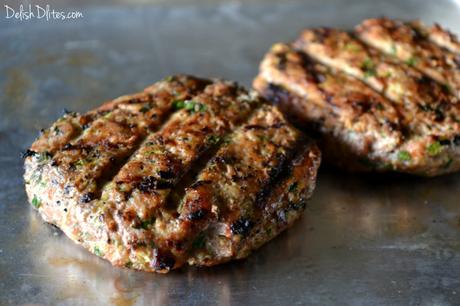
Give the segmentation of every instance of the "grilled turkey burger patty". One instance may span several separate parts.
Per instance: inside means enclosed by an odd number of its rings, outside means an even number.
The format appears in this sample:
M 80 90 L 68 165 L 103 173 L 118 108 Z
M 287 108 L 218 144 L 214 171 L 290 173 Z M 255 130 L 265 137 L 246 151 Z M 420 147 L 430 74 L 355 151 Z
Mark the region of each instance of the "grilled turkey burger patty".
M 408 39 L 404 29 L 404 36 L 396 30 L 400 26 L 408 27 L 417 23 L 401 23 L 386 19 L 365 21 L 359 26 L 357 35 L 336 29 L 324 28 L 306 29 L 293 44 L 275 44 L 267 54 L 260 65 L 260 73 L 254 81 L 254 88 L 265 97 L 280 105 L 281 109 L 299 124 L 321 134 L 320 144 L 326 159 L 347 169 L 356 170 L 395 171 L 427 176 L 433 176 L 458 171 L 460 167 L 460 102 L 455 92 L 458 70 L 454 65 L 454 53 L 434 44 L 434 39 L 429 39 L 427 34 Z M 408 58 L 402 49 L 411 51 L 417 60 Z M 439 63 L 437 67 L 432 61 L 434 57 Z M 439 65 L 438 74 L 434 72 Z
M 168 78 L 147 88 L 141 93 L 121 97 L 85 114 L 67 113 L 42 134 L 25 154 L 25 176 L 26 190 L 30 201 L 46 221 L 59 227 L 73 240 L 95 254 L 108 260 L 115 265 L 146 271 L 165 272 L 187 264 L 208 266 L 244 257 L 291 225 L 301 214 L 314 188 L 320 154 L 316 146 L 307 140 L 304 135 L 290 125 L 276 108 L 231 82 L 201 79 L 182 75 Z

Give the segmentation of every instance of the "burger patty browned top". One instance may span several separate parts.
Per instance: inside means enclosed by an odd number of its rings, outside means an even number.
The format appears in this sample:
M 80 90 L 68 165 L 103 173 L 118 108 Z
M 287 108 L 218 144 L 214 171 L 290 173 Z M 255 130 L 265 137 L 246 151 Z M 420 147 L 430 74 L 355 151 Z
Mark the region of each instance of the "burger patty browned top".
M 382 18 L 365 20 L 353 33 L 331 28 L 306 29 L 292 44 L 277 44 L 272 47 L 260 65 L 260 73 L 254 81 L 254 88 L 267 98 L 279 104 L 282 110 L 298 123 L 319 133 L 321 145 L 326 159 L 340 166 L 353 170 L 395 171 L 427 176 L 431 176 L 458 171 L 460 166 L 460 45 L 455 36 L 438 26 L 428 27 L 419 22 L 404 22 Z
M 42 133 L 25 154 L 25 176 L 26 188 L 30 201 L 46 221 L 60 227 L 71 239 L 115 265 L 148 271 L 165 272 L 186 264 L 208 266 L 244 257 L 288 227 L 300 216 L 313 189 L 320 158 L 319 150 L 286 121 L 278 110 L 234 83 L 216 80 L 212 81 L 188 76 L 174 76 L 152 85 L 139 94 L 121 97 L 85 114 L 67 113 Z

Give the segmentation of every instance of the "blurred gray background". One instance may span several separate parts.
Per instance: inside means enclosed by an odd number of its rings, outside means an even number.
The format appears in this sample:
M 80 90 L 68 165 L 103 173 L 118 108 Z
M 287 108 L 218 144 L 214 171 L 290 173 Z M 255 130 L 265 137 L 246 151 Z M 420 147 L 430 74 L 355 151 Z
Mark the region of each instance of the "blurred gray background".
M 74 244 L 57 229 L 43 222 L 28 204 L 23 189 L 21 152 L 30 145 L 40 129 L 48 126 L 61 115 L 62 109 L 85 111 L 119 95 L 135 92 L 170 74 L 183 73 L 232 79 L 249 86 L 264 53 L 274 42 L 292 40 L 304 27 L 329 26 L 350 29 L 364 18 L 384 15 L 401 18 L 420 18 L 429 23 L 437 21 L 460 34 L 460 9 L 455 1 L 284 1 L 123 1 L 4 1 L 0 10 L 0 305 L 320 305 L 460 305 L 460 234 L 459 175 L 428 179 L 399 176 L 355 175 L 323 169 L 319 176 L 318 187 L 302 219 L 291 229 L 255 253 L 247 260 L 209 269 L 186 268 L 163 276 L 114 268 Z M 17 9 L 20 3 L 47 6 L 59 11 L 81 11 L 84 17 L 77 20 L 7 19 L 4 4 Z

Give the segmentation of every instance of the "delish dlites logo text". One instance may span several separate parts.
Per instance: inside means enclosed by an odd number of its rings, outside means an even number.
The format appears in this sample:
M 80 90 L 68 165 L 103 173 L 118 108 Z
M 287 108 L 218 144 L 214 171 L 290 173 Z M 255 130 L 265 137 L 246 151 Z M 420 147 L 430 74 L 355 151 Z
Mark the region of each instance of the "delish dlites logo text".
M 48 21 L 53 20 L 63 20 L 76 19 L 83 18 L 83 13 L 79 11 L 68 11 L 68 12 L 51 9 L 50 5 L 43 6 L 37 5 L 30 5 L 25 6 L 21 4 L 17 9 L 7 5 L 4 5 L 5 11 L 5 15 L 6 19 L 14 19 L 24 21 L 35 19 L 40 19 Z

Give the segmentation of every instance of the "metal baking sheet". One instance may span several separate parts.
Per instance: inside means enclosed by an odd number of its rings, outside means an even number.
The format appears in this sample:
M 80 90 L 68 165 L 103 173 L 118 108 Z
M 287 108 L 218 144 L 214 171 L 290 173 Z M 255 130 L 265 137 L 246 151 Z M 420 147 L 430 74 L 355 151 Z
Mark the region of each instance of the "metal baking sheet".
M 428 179 L 391 175 L 356 175 L 322 169 L 318 181 L 318 187 L 303 217 L 295 226 L 245 260 L 207 269 L 186 268 L 163 276 L 115 268 L 71 242 L 57 229 L 43 222 L 27 203 L 23 188 L 21 151 L 29 146 L 40 129 L 59 117 L 63 108 L 84 112 L 104 101 L 126 93 L 134 92 L 167 75 L 180 72 L 234 79 L 248 86 L 257 71 L 258 62 L 272 42 L 292 40 L 303 27 L 326 25 L 349 28 L 366 17 L 385 15 L 401 18 L 420 18 L 427 22 L 438 21 L 460 34 L 460 9 L 456 1 L 306 1 L 301 3 L 265 1 L 236 2 L 207 1 L 167 3 L 135 1 L 134 5 L 123 1 L 94 3 L 68 0 L 44 2 L 63 10 L 74 8 L 83 12 L 84 18 L 70 21 L 20 20 L 6 19 L 1 6 L 0 14 L 0 305 L 284 305 L 460 305 L 460 174 Z M 18 1 L 10 1 L 10 5 L 17 7 Z

